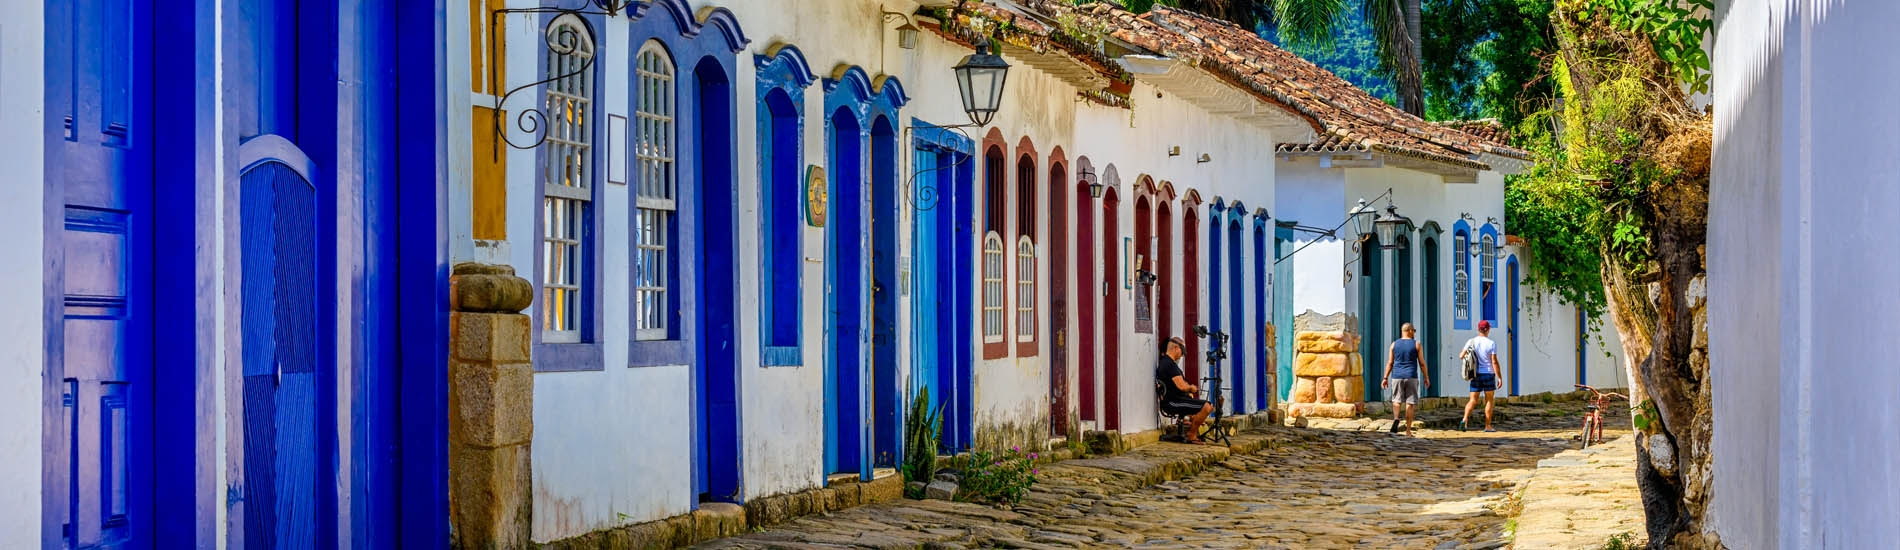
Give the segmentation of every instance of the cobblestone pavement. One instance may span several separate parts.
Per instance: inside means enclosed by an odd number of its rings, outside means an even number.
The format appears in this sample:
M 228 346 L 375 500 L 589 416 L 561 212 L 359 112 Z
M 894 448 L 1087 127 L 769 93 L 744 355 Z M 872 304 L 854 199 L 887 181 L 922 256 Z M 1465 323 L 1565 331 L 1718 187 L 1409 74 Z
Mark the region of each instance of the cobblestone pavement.
M 1043 468 L 1043 480 L 1021 504 L 1005 509 L 962 503 L 905 500 L 802 519 L 751 535 L 711 542 L 706 548 L 833 548 L 843 546 L 892 548 L 1071 547 L 1205 548 L 1500 548 L 1510 543 L 1507 524 L 1516 494 L 1539 462 L 1569 448 L 1580 403 L 1501 406 L 1500 433 L 1422 429 L 1414 439 L 1383 432 L 1390 420 L 1361 420 L 1330 423 L 1331 428 L 1271 428 L 1236 436 L 1236 447 L 1260 450 L 1226 456 L 1222 449 L 1160 443 L 1114 457 L 1068 461 Z M 1198 459 L 1209 466 L 1195 475 L 1151 485 L 1153 480 L 1177 478 L 1183 461 Z M 1440 410 L 1428 415 L 1431 425 L 1444 425 L 1447 413 L 1454 427 L 1459 411 Z
M 1642 507 L 1635 474 L 1636 449 L 1633 437 L 1623 436 L 1584 450 L 1569 450 L 1541 462 L 1523 493 L 1515 540 L 1515 547 L 1529 549 L 1593 549 L 1602 547 L 1612 536 L 1626 533 L 1631 547 L 1641 547 L 1645 540 Z

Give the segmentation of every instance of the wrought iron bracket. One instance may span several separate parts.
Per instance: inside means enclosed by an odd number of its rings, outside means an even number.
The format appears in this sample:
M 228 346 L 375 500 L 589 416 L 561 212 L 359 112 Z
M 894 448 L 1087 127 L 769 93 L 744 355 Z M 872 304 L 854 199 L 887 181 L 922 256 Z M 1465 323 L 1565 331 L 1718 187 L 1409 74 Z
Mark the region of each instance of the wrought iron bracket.
M 502 23 L 503 17 L 513 14 L 553 14 L 542 30 L 542 43 L 548 51 L 563 54 L 573 53 L 584 44 L 598 44 L 592 26 L 584 26 L 578 30 L 565 26 L 556 28 L 560 18 L 565 15 L 584 16 L 593 15 L 613 17 L 625 12 L 636 0 L 585 0 L 577 7 L 542 6 L 491 10 L 487 39 L 487 81 L 500 83 L 500 66 L 507 62 L 499 58 L 501 41 L 497 35 L 505 32 Z M 581 74 L 591 69 L 599 55 L 595 54 L 574 70 L 511 88 L 496 98 L 493 105 L 495 139 L 491 153 L 499 160 L 503 142 L 514 149 L 534 149 L 548 139 L 549 122 L 545 104 L 517 110 L 513 124 L 520 132 L 533 136 L 531 141 L 519 142 L 510 137 L 507 113 L 503 108 L 517 93 L 534 90 L 549 83 Z
M 907 192 L 906 197 L 912 208 L 918 211 L 928 211 L 934 209 L 940 199 L 940 193 L 935 186 L 917 187 L 914 193 Z M 913 131 L 920 129 L 933 130 L 954 130 L 969 142 L 975 142 L 965 129 L 982 127 L 974 124 L 963 124 L 946 126 L 934 125 L 911 126 L 905 129 Z M 972 155 L 963 155 L 963 159 L 956 163 L 937 167 L 912 173 L 906 182 L 905 189 L 909 190 L 915 185 L 918 178 L 926 174 L 967 164 L 972 161 Z

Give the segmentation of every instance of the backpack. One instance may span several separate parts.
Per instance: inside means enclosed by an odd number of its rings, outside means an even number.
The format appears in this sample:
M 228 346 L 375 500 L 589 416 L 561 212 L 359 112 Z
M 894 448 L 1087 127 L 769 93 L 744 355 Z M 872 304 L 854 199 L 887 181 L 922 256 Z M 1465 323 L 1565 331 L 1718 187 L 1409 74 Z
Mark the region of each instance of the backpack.
M 1462 352 L 1463 369 L 1462 373 L 1465 380 L 1469 381 L 1477 378 L 1477 369 L 1478 361 L 1476 352 L 1472 342 L 1468 341 L 1465 346 L 1463 354 Z

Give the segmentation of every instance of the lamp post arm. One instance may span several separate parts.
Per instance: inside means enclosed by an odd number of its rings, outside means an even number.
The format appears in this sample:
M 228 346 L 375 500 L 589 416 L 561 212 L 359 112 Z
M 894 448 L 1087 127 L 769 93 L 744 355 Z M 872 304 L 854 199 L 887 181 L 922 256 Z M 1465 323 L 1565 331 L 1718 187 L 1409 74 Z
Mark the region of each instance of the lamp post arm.
M 1337 238 L 1337 232 L 1353 219 L 1349 216 L 1329 230 L 1321 230 L 1311 227 L 1296 225 L 1291 229 L 1313 233 L 1324 236 L 1331 236 Z M 1306 243 L 1285 256 L 1273 261 L 1276 266 L 1280 263 L 1295 256 L 1303 250 L 1320 241 L 1316 239 Z M 1369 201 L 1375 202 L 1382 198 L 1390 198 L 1394 191 L 1390 188 L 1385 192 Z

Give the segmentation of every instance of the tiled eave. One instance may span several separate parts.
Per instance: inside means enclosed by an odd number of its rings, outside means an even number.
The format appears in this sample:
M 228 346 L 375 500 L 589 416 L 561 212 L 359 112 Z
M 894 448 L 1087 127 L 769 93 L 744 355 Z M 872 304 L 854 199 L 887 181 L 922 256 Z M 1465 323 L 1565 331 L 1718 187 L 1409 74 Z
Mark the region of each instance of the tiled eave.
M 1311 143 L 1281 143 L 1276 148 L 1276 155 L 1283 159 L 1302 158 L 1315 158 L 1320 160 L 1322 167 L 1359 168 L 1393 167 L 1438 175 L 1444 178 L 1445 183 L 1476 183 L 1479 172 L 1495 169 L 1484 163 L 1466 159 L 1421 153 L 1413 149 L 1386 147 L 1375 142 L 1370 143 L 1328 136 L 1328 138 Z
M 1129 55 L 1119 59 L 1120 64 L 1139 79 L 1189 102 L 1214 115 L 1230 117 L 1269 131 L 1275 140 L 1312 141 L 1316 133 L 1316 125 L 1309 119 L 1297 115 L 1278 105 L 1264 101 L 1248 90 L 1234 86 L 1226 80 L 1183 61 L 1166 57 L 1142 55 Z

